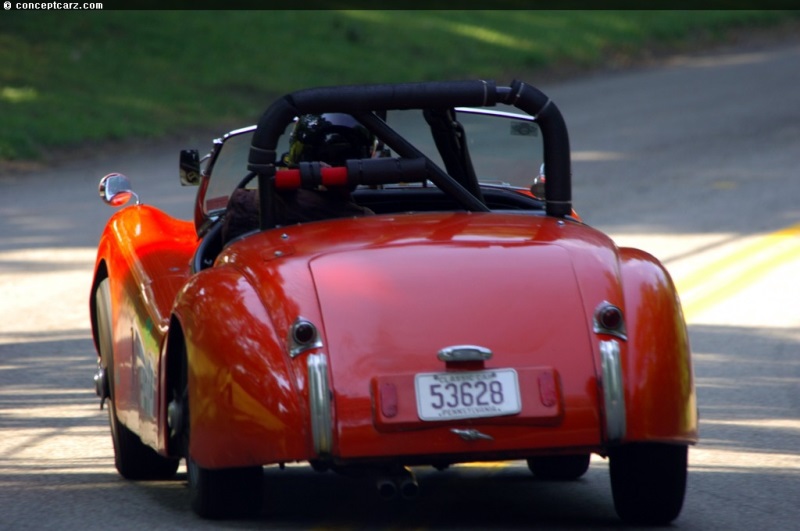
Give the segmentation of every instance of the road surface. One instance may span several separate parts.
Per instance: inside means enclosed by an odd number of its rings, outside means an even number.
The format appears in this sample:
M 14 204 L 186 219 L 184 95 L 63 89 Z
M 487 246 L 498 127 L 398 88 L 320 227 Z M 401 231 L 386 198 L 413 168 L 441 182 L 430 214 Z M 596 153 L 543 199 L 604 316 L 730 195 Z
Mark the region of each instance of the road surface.
M 664 261 L 679 287 L 690 329 L 701 417 L 701 443 L 690 451 L 690 475 L 685 507 L 674 528 L 687 530 L 790 529 L 800 522 L 800 301 L 800 89 L 800 44 L 786 43 L 771 48 L 726 51 L 675 58 L 657 67 L 590 77 L 543 87 L 561 108 L 570 129 L 573 150 L 574 204 L 587 222 L 609 232 L 619 244 L 644 248 Z M 382 503 L 372 485 L 299 467 L 265 470 L 266 506 L 260 519 L 220 523 L 199 521 L 189 510 L 182 468 L 177 481 L 130 483 L 115 474 L 106 412 L 100 410 L 90 381 L 96 361 L 89 330 L 88 299 L 94 250 L 103 224 L 112 211 L 98 200 L 96 188 L 99 177 L 113 170 L 127 174 L 144 201 L 189 218 L 194 190 L 178 187 L 177 158 L 179 147 L 206 147 L 208 139 L 196 138 L 183 145 L 141 147 L 74 160 L 23 175 L 0 175 L 0 529 L 159 529 L 484 528 L 612 529 L 620 526 L 613 509 L 605 461 L 593 458 L 591 471 L 577 483 L 555 484 L 534 480 L 522 463 L 454 467 L 444 472 L 420 471 L 422 496 L 414 502 Z

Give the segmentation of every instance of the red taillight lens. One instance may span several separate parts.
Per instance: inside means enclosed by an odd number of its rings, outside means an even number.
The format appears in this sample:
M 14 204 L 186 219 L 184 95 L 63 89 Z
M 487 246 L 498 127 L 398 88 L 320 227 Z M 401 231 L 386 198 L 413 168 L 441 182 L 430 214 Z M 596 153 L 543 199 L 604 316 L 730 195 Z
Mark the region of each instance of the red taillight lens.
M 624 319 L 621 309 L 607 301 L 604 301 L 595 308 L 594 319 L 594 331 L 598 333 L 610 334 L 625 339 L 626 335 Z
M 296 342 L 301 345 L 307 344 L 314 340 L 316 336 L 316 330 L 313 324 L 306 322 L 298 322 L 293 330 L 293 335 Z
M 619 329 L 622 324 L 622 314 L 620 309 L 614 306 L 609 305 L 601 310 L 599 317 L 600 324 L 605 328 L 613 330 Z

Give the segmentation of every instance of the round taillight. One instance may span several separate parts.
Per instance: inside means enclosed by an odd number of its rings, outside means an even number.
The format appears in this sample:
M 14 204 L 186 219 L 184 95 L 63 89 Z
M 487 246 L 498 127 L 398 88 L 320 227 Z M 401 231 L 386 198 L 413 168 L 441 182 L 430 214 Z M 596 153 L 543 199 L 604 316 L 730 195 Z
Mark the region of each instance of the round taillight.
M 621 309 L 608 301 L 604 301 L 596 307 L 594 314 L 594 330 L 596 333 L 609 334 L 626 340 L 626 335 L 624 317 Z
M 322 347 L 323 345 L 318 329 L 312 322 L 299 316 L 291 326 L 288 332 L 287 341 L 288 353 L 293 358 L 308 350 Z
M 620 309 L 612 305 L 608 305 L 600 310 L 598 317 L 598 320 L 602 327 L 611 330 L 616 330 L 620 328 L 622 324 L 622 314 Z
M 293 338 L 299 345 L 305 345 L 315 340 L 316 336 L 316 328 L 311 322 L 303 321 L 296 324 L 293 329 Z

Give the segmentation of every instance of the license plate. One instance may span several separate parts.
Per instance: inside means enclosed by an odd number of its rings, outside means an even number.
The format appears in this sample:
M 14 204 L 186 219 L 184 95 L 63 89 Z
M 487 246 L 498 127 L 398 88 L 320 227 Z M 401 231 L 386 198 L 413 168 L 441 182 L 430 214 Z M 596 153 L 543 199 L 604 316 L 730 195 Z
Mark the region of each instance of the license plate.
M 419 419 L 425 421 L 436 421 L 500 416 L 515 414 L 521 412 L 521 405 L 517 372 L 513 369 L 497 369 L 491 370 L 468 372 L 424 373 L 415 375 L 415 386 Z

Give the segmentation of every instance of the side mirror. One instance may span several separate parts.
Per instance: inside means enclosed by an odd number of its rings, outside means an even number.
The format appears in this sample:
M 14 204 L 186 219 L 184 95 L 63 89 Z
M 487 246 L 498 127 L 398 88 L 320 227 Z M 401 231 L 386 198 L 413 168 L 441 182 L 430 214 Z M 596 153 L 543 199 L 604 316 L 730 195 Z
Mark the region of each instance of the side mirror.
M 198 149 L 189 149 L 180 151 L 179 170 L 180 181 L 183 186 L 197 186 L 200 182 L 200 162 Z
M 136 204 L 139 204 L 139 198 L 132 190 L 130 182 L 125 175 L 117 173 L 112 173 L 103 177 L 100 181 L 98 189 L 100 196 L 105 203 L 115 207 L 124 205 L 134 196 L 136 200 Z
M 532 194 L 538 198 L 543 200 L 546 199 L 545 194 L 545 171 L 544 164 L 541 164 L 540 168 L 539 173 L 534 179 L 532 184 L 530 188 Z

